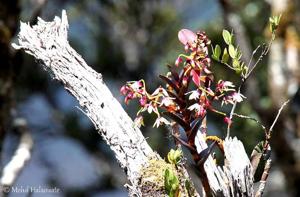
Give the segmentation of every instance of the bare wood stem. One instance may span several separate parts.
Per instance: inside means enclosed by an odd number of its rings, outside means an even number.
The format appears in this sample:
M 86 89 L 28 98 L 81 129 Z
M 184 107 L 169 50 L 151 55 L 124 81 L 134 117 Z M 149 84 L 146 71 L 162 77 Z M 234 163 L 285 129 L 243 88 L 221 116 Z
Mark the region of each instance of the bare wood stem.
M 281 106 L 280 109 L 279 109 L 277 114 L 269 130 L 269 135 L 271 135 L 271 133 L 276 123 L 277 122 L 280 115 L 283 109 L 289 102 L 289 100 L 285 101 Z
M 20 173 L 25 166 L 27 162 L 31 157 L 31 152 L 33 145 L 33 140 L 31 135 L 29 131 L 28 132 L 27 124 L 26 120 L 22 118 L 15 118 L 14 122 L 13 124 L 17 131 L 21 133 L 19 144 L 14 154 L 9 162 L 4 166 L 1 177 L 0 182 L 0 186 L 2 189 L 2 194 L 3 196 L 7 196 L 10 190 L 10 187 L 14 184 Z
M 233 112 L 233 116 L 245 119 L 251 120 L 255 122 L 266 132 L 267 129 L 266 128 L 262 123 L 255 118 L 248 116 L 240 114 L 234 113 Z
M 271 167 L 272 161 L 271 159 L 268 159 L 266 162 L 263 173 L 261 178 L 260 183 L 258 190 L 255 195 L 255 197 L 260 197 L 262 196 L 266 185 L 266 181 L 268 177 Z

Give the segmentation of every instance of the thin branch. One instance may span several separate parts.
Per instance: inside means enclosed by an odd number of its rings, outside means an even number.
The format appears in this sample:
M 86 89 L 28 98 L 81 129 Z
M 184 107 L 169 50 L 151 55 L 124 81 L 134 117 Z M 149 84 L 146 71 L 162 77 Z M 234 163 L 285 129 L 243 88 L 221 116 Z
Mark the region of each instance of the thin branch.
M 249 60 L 248 67 L 248 69 L 250 65 L 251 69 L 249 70 L 248 71 L 244 77 L 242 77 L 241 83 L 238 89 L 238 94 L 242 93 L 241 92 L 241 89 L 244 84 L 248 78 L 249 78 L 253 71 L 255 69 L 259 62 L 261 62 L 264 56 L 268 54 L 269 51 L 274 39 L 275 39 L 275 33 L 272 33 L 272 37 L 267 47 L 266 47 L 264 43 L 263 46 L 264 46 L 260 55 L 258 59 L 251 68 L 251 65 Z M 237 102 L 234 102 L 229 117 L 231 120 L 232 118 L 237 105 Z M 230 135 L 230 130 L 231 124 L 228 124 L 227 128 L 227 132 L 226 137 L 227 139 Z M 259 45 L 253 52 L 250 60 L 252 61 L 253 55 L 257 52 L 255 51 L 261 47 Z
M 255 122 L 266 132 L 267 130 L 265 126 L 259 121 L 255 118 L 248 116 L 235 113 L 233 113 L 233 117 L 234 116 L 245 119 L 251 120 Z
M 257 67 L 258 63 L 260 63 L 264 57 L 265 56 L 267 55 L 275 38 L 275 33 L 272 33 L 272 37 L 268 45 L 269 46 L 265 46 L 265 44 L 262 45 L 263 47 L 262 51 L 259 57 L 256 62 L 255 62 L 253 66 L 250 65 L 250 62 L 248 68 L 251 68 L 247 73 L 245 77 L 245 81 L 248 77 L 249 79 L 249 77 L 255 68 Z
M 0 181 L 0 187 L 3 187 L 2 191 L 4 196 L 6 196 L 10 190 L 11 185 L 12 187 L 18 176 L 24 167 L 27 162 L 31 157 L 31 152 L 33 145 L 33 140 L 31 135 L 28 130 L 26 120 L 22 118 L 16 118 L 13 124 L 16 130 L 16 131 L 21 133 L 20 141 L 18 146 L 14 154 L 8 164 L 7 163 L 3 169 L 3 170 Z
M 271 159 L 268 159 L 266 162 L 263 173 L 261 177 L 260 184 L 258 190 L 255 195 L 255 197 L 260 197 L 262 196 L 266 185 L 266 181 L 268 177 L 271 167 L 272 161 Z
M 222 61 L 214 60 L 223 65 L 224 65 L 233 71 L 235 71 L 235 68 L 234 68 L 227 63 L 226 63 Z
M 230 112 L 229 118 L 230 118 L 231 121 L 233 117 L 233 115 L 237 105 L 237 101 L 235 101 Z M 227 127 L 227 131 L 226 138 L 229 138 L 230 134 L 230 130 L 231 124 L 228 124 Z M 242 85 L 243 85 L 245 81 L 242 79 L 242 83 L 240 85 L 238 89 L 238 94 L 240 94 Z
M 276 35 L 275 32 L 276 34 L 275 30 L 272 34 L 271 39 L 269 42 L 268 46 L 265 46 L 265 44 L 262 44 L 263 48 L 261 53 L 258 59 L 254 64 L 252 67 L 249 61 L 248 68 L 251 68 L 246 75 L 245 79 L 249 78 L 249 77 L 258 64 L 258 63 L 262 61 L 263 57 L 267 55 L 272 45 Z M 255 49 L 255 53 L 256 51 L 260 46 L 260 45 Z
M 266 137 L 265 142 L 263 149 L 263 154 L 267 154 L 268 151 L 270 151 L 270 145 L 271 133 L 273 129 L 273 128 L 278 120 L 281 113 L 284 108 L 289 102 L 289 100 L 288 100 L 283 103 L 278 111 L 278 112 L 270 128 L 266 133 Z M 271 163 L 272 163 L 271 159 L 267 159 L 267 160 L 265 164 L 264 171 L 261 178 L 260 183 L 260 185 L 258 190 L 256 193 L 255 197 L 260 197 L 264 194 L 263 193 L 266 183 L 266 181 L 268 177 L 269 172 L 271 167 Z
M 273 128 L 275 125 L 283 109 L 289 102 L 289 100 L 286 101 L 281 105 L 280 109 L 279 109 L 277 114 L 269 130 L 269 135 L 271 135 L 271 133 L 273 129 Z
M 247 67 L 248 68 L 250 68 L 252 62 L 254 58 L 254 56 L 257 52 L 258 50 L 261 46 L 262 45 L 258 45 L 254 51 L 253 51 L 248 64 Z

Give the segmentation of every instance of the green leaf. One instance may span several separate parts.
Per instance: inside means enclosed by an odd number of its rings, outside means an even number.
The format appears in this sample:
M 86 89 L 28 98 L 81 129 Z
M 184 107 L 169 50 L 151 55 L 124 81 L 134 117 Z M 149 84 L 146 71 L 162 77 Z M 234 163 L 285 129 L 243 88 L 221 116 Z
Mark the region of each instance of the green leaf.
M 270 31 L 273 33 L 275 32 L 279 25 L 281 17 L 281 13 L 279 16 L 273 16 L 269 18 L 270 27 Z
M 221 47 L 218 45 L 216 45 L 214 51 L 214 55 L 217 61 L 219 61 L 219 60 L 221 53 Z
M 226 48 L 225 48 L 223 52 L 222 58 L 221 62 L 223 63 L 227 63 L 229 59 L 229 55 Z
M 174 160 L 173 156 L 175 151 L 173 150 L 175 149 L 171 149 L 167 155 L 168 162 L 171 163 L 172 163 L 173 159 Z
M 234 68 L 240 68 L 240 61 L 237 59 L 233 59 L 232 64 Z
M 236 58 L 232 60 L 232 65 L 235 71 L 238 75 L 242 75 L 241 74 L 243 70 L 243 68 L 241 66 L 241 62 Z
M 236 58 L 237 54 L 236 50 L 233 45 L 230 44 L 228 48 L 229 54 L 231 58 Z
M 166 192 L 169 193 L 171 189 L 171 185 L 170 181 L 171 183 L 170 170 L 168 169 L 166 169 L 164 175 L 164 183 Z
M 227 30 L 224 29 L 222 33 L 223 38 L 226 44 L 229 45 L 232 43 L 232 37 L 231 33 Z
M 237 68 L 236 70 L 235 68 L 235 71 L 237 75 L 241 75 L 242 71 L 242 69 L 241 68 Z
M 219 61 L 219 57 L 218 59 L 214 54 L 210 57 L 213 57 L 211 58 L 217 61 Z
M 171 163 L 177 165 L 180 160 L 182 156 L 182 151 L 179 149 L 176 150 L 172 149 L 171 149 L 168 154 L 167 156 L 169 163 Z
M 168 168 L 165 171 L 164 176 L 164 180 L 165 190 L 169 197 L 175 197 L 178 192 L 179 188 L 179 181 L 176 175 Z
M 243 75 L 246 75 L 248 72 L 248 68 L 243 61 L 241 65 Z
M 213 59 L 217 61 L 219 61 L 219 59 L 216 55 L 216 51 L 214 50 L 217 50 L 212 47 L 212 57 L 211 55 L 212 59 Z
M 238 47 L 236 50 L 237 55 L 236 53 L 236 57 L 239 61 L 241 59 L 242 55 L 242 53 L 239 49 Z

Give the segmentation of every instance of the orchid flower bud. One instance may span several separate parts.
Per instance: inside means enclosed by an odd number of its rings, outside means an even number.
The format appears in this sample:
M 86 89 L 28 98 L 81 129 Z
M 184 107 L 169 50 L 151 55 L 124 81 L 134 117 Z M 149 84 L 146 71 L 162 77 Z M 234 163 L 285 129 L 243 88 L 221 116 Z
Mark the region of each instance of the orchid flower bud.
M 224 118 L 224 122 L 230 126 L 231 126 L 232 122 L 232 120 L 228 117 L 227 116 Z
M 123 85 L 120 90 L 121 94 L 126 95 L 126 94 L 128 91 L 128 87 L 125 85 Z
M 178 57 L 175 62 L 175 66 L 177 66 L 178 67 L 181 62 L 183 62 L 182 58 L 180 57 Z
M 191 30 L 185 29 L 181 29 L 178 33 L 178 38 L 179 40 L 183 45 L 192 44 L 196 41 L 197 37 L 197 35 L 193 32 Z

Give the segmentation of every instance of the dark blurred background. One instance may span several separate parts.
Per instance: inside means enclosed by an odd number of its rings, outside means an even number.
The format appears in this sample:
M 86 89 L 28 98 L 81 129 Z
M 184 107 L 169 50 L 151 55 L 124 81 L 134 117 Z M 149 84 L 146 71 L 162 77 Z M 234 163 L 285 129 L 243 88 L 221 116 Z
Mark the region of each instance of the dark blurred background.
M 299 89 L 300 3 L 296 0 L 175 0 L 51 0 L 0 0 L 0 118 L 1 164 L 2 168 L 8 163 L 18 144 L 20 134 L 14 127 L 14 119 L 21 118 L 27 121 L 27 128 L 34 142 L 31 158 L 19 175 L 15 182 L 14 186 L 56 187 L 60 188 L 60 193 L 33 193 L 32 196 L 90 196 L 97 197 L 128 196 L 123 186 L 126 182 L 126 178 L 117 163 L 111 151 L 94 129 L 92 124 L 78 108 L 78 102 L 66 92 L 61 85 L 51 79 L 47 73 L 41 69 L 32 57 L 12 49 L 11 43 L 16 41 L 16 37 L 19 27 L 19 20 L 36 24 L 37 15 L 47 21 L 53 20 L 54 16 L 61 16 L 62 9 L 66 9 L 69 21 L 69 40 L 74 49 L 81 54 L 88 64 L 97 71 L 102 73 L 105 81 L 116 98 L 123 103 L 119 90 L 126 81 L 144 79 L 148 82 L 148 89 L 152 90 L 161 83 L 157 74 L 167 72 L 166 64 L 173 64 L 178 54 L 183 52 L 183 46 L 178 42 L 177 33 L 182 28 L 206 31 L 213 44 L 222 43 L 222 29 L 233 30 L 236 35 L 236 41 L 242 50 L 244 62 L 249 62 L 253 50 L 259 45 L 271 39 L 268 29 L 268 19 L 271 14 L 283 13 L 277 37 L 268 54 L 259 65 L 243 89 L 243 93 L 248 99 L 237 108 L 237 112 L 255 117 L 268 127 L 272 124 L 278 109 L 285 100 L 292 99 L 288 107 L 283 113 L 275 127 L 272 142 L 273 151 L 272 155 L 274 163 L 267 184 L 265 196 L 300 196 L 300 93 Z M 232 132 L 242 140 L 249 155 L 258 142 L 264 139 L 264 134 L 261 128 L 253 121 L 235 119 Z M 146 126 L 142 130 L 152 148 L 157 151 L 164 157 L 173 144 L 166 130 L 152 128 L 153 117 L 148 116 L 145 121 Z M 208 120 L 209 132 L 224 137 L 226 128 L 220 117 L 209 113 Z M 238 76 L 215 62 L 212 68 L 216 77 L 239 83 Z M 137 110 L 136 103 L 132 102 L 129 106 L 123 106 L 133 119 Z M 26 196 L 29 194 L 12 192 L 8 196 Z M 194 182 L 199 185 L 199 179 Z

